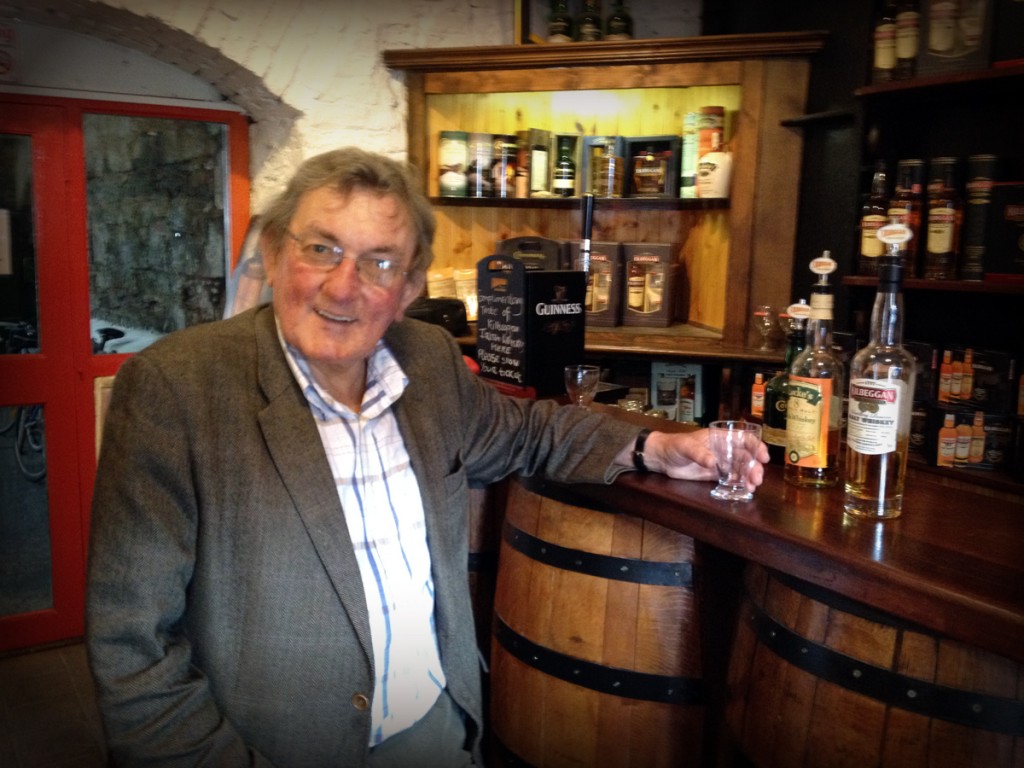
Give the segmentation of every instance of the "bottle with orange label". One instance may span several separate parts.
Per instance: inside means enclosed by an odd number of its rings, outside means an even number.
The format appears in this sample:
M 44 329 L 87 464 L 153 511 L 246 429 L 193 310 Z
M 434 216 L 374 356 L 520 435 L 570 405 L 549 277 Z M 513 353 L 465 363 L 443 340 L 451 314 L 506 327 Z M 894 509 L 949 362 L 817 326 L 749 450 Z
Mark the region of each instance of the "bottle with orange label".
M 952 364 L 952 351 L 948 350 L 944 350 L 943 357 L 939 370 L 939 379 L 937 399 L 942 402 L 948 402 L 950 398 L 953 365 Z
M 955 421 L 955 415 L 951 413 L 947 413 L 944 417 L 944 423 L 938 434 L 936 465 L 940 467 L 950 467 L 954 466 L 957 436 Z
M 843 397 L 845 393 L 843 364 L 832 348 L 833 290 L 828 277 L 837 267 L 828 250 L 821 257 L 813 260 L 810 268 L 819 278 L 812 290 L 805 348 L 790 366 L 788 382 L 785 480 L 797 486 L 826 487 L 835 485 L 839 479 L 839 455 Z
M 960 389 L 960 400 L 965 401 L 971 400 L 973 393 L 974 382 L 973 351 L 971 348 L 967 348 L 964 353 L 964 357 L 962 365 Z

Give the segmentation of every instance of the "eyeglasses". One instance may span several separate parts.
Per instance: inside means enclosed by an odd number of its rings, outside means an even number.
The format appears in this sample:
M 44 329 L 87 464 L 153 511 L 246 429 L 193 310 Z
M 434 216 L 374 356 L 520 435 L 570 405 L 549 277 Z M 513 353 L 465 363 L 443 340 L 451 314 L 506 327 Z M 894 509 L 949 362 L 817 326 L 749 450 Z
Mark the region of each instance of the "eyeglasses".
M 326 272 L 336 268 L 344 258 L 350 258 L 355 264 L 357 274 L 364 284 L 385 288 L 390 287 L 399 276 L 406 276 L 408 271 L 401 270 L 400 266 L 395 260 L 388 258 L 360 257 L 345 256 L 343 247 L 313 238 L 302 238 L 285 229 L 286 234 L 298 244 L 301 260 L 308 265 Z

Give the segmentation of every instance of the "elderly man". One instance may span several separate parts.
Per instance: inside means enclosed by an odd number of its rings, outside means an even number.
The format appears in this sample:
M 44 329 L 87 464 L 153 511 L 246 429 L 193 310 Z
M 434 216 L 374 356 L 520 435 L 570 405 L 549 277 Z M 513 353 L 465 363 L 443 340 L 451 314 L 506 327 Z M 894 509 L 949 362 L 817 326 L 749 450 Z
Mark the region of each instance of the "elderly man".
M 638 428 L 579 409 L 504 397 L 469 372 L 453 339 L 438 327 L 403 318 L 405 307 L 422 291 L 432 256 L 433 214 L 409 169 L 394 161 L 350 147 L 308 159 L 264 215 L 261 245 L 274 295 L 271 305 L 171 335 L 126 362 L 118 374 L 108 415 L 94 497 L 87 608 L 87 643 L 113 762 L 167 766 L 479 766 L 482 713 L 480 674 L 467 579 L 467 488 L 515 473 L 540 473 L 560 481 L 609 482 L 633 465 Z M 641 454 L 649 469 L 684 478 L 709 479 L 716 473 L 703 433 L 672 434 L 650 433 Z

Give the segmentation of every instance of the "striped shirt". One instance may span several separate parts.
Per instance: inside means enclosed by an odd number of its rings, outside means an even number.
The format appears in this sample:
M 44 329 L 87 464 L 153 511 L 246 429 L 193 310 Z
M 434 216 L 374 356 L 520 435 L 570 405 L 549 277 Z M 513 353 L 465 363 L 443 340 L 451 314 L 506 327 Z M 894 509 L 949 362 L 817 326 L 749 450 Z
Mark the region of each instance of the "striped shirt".
M 313 381 L 307 361 L 296 348 L 283 342 L 286 357 L 315 418 L 333 475 L 360 571 L 368 609 L 374 657 L 375 681 L 372 705 L 371 747 L 412 725 L 427 713 L 445 686 L 434 621 L 434 593 L 422 498 L 392 407 L 409 383 L 406 375 L 382 340 L 368 361 L 366 390 L 359 414 L 334 399 Z

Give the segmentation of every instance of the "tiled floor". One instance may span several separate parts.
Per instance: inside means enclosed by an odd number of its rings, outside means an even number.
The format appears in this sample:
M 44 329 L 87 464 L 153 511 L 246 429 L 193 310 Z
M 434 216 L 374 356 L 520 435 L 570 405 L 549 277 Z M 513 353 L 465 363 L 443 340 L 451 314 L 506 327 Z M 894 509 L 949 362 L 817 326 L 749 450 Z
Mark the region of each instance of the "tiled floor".
M 0 658 L 0 767 L 9 768 L 102 768 L 106 763 L 101 727 L 95 704 L 93 683 L 87 669 L 84 645 L 76 644 L 29 652 Z

